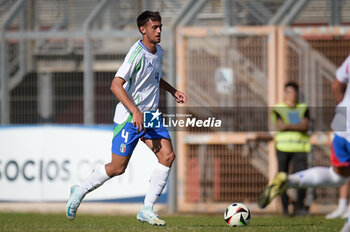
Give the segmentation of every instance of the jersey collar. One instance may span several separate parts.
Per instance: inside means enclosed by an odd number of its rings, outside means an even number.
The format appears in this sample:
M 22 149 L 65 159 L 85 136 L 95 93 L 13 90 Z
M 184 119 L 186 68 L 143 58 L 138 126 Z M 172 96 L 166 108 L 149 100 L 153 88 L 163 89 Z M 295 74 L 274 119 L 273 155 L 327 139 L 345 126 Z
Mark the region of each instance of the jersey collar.
M 141 46 L 148 52 L 153 55 L 157 54 L 156 53 L 154 54 L 151 52 L 149 50 L 142 42 L 142 40 L 139 40 L 138 42 L 140 46 Z

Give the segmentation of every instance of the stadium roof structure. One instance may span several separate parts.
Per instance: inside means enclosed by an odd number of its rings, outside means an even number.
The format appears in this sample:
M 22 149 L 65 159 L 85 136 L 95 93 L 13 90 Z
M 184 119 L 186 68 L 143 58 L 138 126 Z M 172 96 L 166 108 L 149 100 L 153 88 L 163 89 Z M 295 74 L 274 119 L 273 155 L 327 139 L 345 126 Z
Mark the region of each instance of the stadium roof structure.
M 26 7 L 28 16 L 18 15 L 8 29 L 13 29 L 19 26 L 21 22 L 21 17 L 27 17 L 28 29 L 33 30 L 76 30 L 82 27 L 88 17 L 102 2 L 106 2 L 107 7 L 95 25 L 101 27 L 115 29 L 136 28 L 135 20 L 135 16 L 145 9 L 154 9 L 161 12 L 164 20 L 165 25 L 172 22 L 174 18 L 183 11 L 185 11 L 183 18 L 191 25 L 264 25 L 268 24 L 285 25 L 291 25 L 295 24 L 300 25 L 333 25 L 346 24 L 350 22 L 350 0 L 236 0 L 156 0 L 152 1 L 148 0 L 111 0 L 107 1 L 93 0 L 63 0 L 59 1 L 55 0 L 2 0 L 0 3 L 0 25 L 3 25 L 4 21 L 10 17 L 13 17 L 11 9 L 22 2 Z

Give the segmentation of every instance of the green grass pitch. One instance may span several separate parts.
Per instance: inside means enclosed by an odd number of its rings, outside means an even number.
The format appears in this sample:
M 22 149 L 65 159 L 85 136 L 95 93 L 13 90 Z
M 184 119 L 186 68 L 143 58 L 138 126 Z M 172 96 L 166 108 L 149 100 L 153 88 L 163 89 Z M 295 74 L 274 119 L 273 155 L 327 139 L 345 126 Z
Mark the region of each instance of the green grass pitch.
M 267 216 L 253 215 L 249 226 L 241 227 L 228 227 L 225 223 L 222 215 L 202 215 L 174 216 L 160 217 L 168 222 L 165 227 L 158 227 L 137 221 L 135 215 L 129 216 L 93 215 L 78 214 L 74 221 L 69 221 L 64 214 L 9 213 L 0 213 L 0 231 L 64 231 L 143 231 L 141 232 L 150 231 L 212 231 L 216 232 L 223 231 L 250 231 L 275 232 L 289 231 L 298 232 L 305 231 L 310 232 L 315 231 L 319 232 L 324 231 L 340 231 L 344 223 L 345 219 L 327 220 L 320 216 L 304 217 L 294 217 L 288 218 L 280 216 Z

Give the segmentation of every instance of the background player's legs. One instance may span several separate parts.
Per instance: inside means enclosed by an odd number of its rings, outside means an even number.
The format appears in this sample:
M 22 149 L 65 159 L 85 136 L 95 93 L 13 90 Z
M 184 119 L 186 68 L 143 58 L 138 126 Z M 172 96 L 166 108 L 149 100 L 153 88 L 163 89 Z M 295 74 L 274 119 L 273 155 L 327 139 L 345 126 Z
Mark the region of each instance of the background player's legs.
M 343 160 L 347 160 L 350 152 L 350 147 L 348 151 L 349 143 L 345 139 L 335 136 L 332 143 L 331 164 L 332 162 L 333 167 L 328 168 L 324 167 L 316 167 L 301 171 L 291 175 L 288 178 L 288 185 L 291 187 L 295 187 L 299 188 L 324 186 L 325 187 L 338 187 L 344 185 L 350 175 L 350 167 L 348 161 L 340 161 L 338 157 L 343 157 Z
M 331 213 L 330 213 L 326 215 L 326 219 L 331 219 L 340 217 L 345 213 L 346 209 L 348 194 L 348 190 L 350 183 L 349 179 L 344 185 L 340 187 L 339 192 L 339 200 L 337 209 Z M 349 210 L 348 212 L 350 212 L 350 207 Z
M 344 185 L 340 187 L 339 192 L 339 201 L 338 208 L 342 209 L 343 207 L 345 211 L 345 209 L 347 204 L 348 194 L 348 190 L 350 186 L 350 181 L 348 180 Z
M 259 195 L 258 202 L 260 207 L 264 208 L 271 202 L 273 198 L 281 194 L 286 191 L 286 188 L 296 188 L 319 187 L 338 187 L 343 185 L 348 179 L 350 171 L 350 167 L 316 167 L 297 172 L 288 176 L 285 172 L 279 172 L 270 183 L 270 184 L 265 187 Z
M 289 163 L 291 158 L 290 154 L 276 150 L 276 153 L 278 161 L 278 168 L 279 172 L 284 172 L 288 173 L 289 169 Z M 286 192 L 285 192 L 281 195 L 281 199 L 283 210 L 283 214 L 287 216 L 289 214 L 288 210 L 289 198 Z
M 292 155 L 293 173 L 295 173 L 299 171 L 307 169 L 307 153 L 295 153 L 296 154 Z M 304 202 L 306 195 L 306 189 L 302 188 L 297 190 L 297 199 L 296 204 L 294 209 L 294 213 L 297 215 L 304 215 L 308 213 L 305 208 L 304 206 Z
M 175 158 L 175 155 L 170 140 L 162 138 L 163 139 L 151 139 L 145 140 L 146 145 L 155 153 L 158 159 L 158 162 L 155 169 L 152 173 L 148 190 L 145 197 L 144 204 L 145 206 L 149 206 L 153 207 L 153 206 L 158 199 L 162 192 L 165 186 L 170 172 L 170 168 Z
M 334 170 L 338 168 L 328 167 L 315 167 L 289 175 L 288 180 L 288 187 L 304 188 L 309 187 L 337 187 L 342 185 L 346 182 L 348 178 L 339 174 Z
M 333 147 L 335 152 L 332 152 L 331 159 L 332 167 L 315 167 L 294 173 L 294 174 L 288 176 L 283 172 L 278 173 L 268 186 L 266 186 L 260 194 L 258 200 L 260 207 L 265 208 L 271 201 L 275 197 L 285 191 L 286 187 L 300 188 L 315 187 L 339 187 L 345 184 L 348 179 L 350 175 L 350 162 L 349 164 L 350 156 L 350 144 L 344 139 L 336 136 L 333 140 Z

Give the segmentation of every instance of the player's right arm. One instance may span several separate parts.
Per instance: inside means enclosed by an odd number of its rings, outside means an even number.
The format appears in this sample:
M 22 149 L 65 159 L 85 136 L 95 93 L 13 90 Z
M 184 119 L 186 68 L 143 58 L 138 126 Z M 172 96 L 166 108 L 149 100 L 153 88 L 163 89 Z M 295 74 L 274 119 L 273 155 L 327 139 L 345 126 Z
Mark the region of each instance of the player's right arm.
M 133 124 L 137 129 L 137 131 L 142 131 L 143 129 L 143 116 L 139 109 L 137 107 L 131 100 L 128 96 L 123 86 L 126 81 L 122 78 L 117 76 L 115 76 L 112 82 L 111 86 L 111 90 L 118 100 L 126 107 L 127 107 L 132 114 L 133 118 Z
M 336 73 L 336 77 L 333 82 L 332 85 L 332 89 L 333 95 L 335 99 L 337 104 L 338 104 L 343 100 L 346 88 L 347 88 L 347 84 L 349 83 L 350 73 L 350 56 L 348 56 L 342 64 L 337 70 Z
M 343 100 L 345 91 L 347 87 L 347 85 L 346 84 L 341 82 L 336 78 L 335 78 L 332 84 L 332 89 L 333 95 L 335 99 L 337 104 L 338 104 Z
M 137 131 L 143 131 L 143 116 L 142 114 L 133 101 L 129 97 L 123 85 L 127 82 L 126 88 L 130 89 L 130 85 L 134 82 L 132 78 L 138 63 L 142 60 L 142 55 L 141 53 L 142 47 L 137 43 L 130 49 L 123 62 L 116 73 L 111 85 L 111 90 L 120 102 L 131 112 L 133 119 L 133 124 L 137 129 Z

